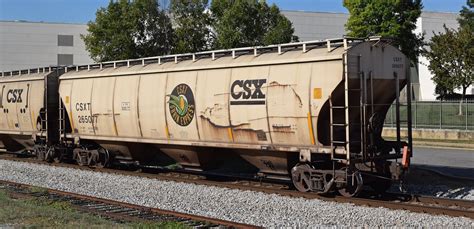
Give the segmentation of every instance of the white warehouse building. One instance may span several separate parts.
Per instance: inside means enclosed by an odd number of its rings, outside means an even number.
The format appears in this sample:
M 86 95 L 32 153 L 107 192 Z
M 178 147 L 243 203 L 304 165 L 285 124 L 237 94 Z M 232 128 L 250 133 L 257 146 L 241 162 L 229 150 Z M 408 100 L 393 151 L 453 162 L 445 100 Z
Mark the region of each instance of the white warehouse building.
M 342 13 L 313 12 L 297 11 L 283 11 L 282 13 L 293 23 L 296 35 L 303 41 L 309 40 L 341 37 L 343 35 L 347 33 L 344 26 L 349 16 L 348 14 Z M 417 22 L 416 33 L 424 33 L 425 42 L 429 42 L 434 33 L 444 32 L 444 25 L 449 28 L 458 29 L 458 24 L 457 20 L 458 14 L 456 13 L 428 12 L 424 11 L 421 15 Z M 413 80 L 413 87 L 414 95 L 416 100 L 435 100 L 435 85 L 431 79 L 432 75 L 428 69 L 428 63 L 426 58 L 422 56 L 419 58 L 418 71 L 418 77 L 415 76 Z
M 87 25 L 83 24 L 50 23 L 38 22 L 14 21 L 0 21 L 0 71 L 7 71 L 31 68 L 59 65 L 88 64 L 93 62 L 85 48 L 85 44 L 80 37 L 80 34 L 87 34 Z
M 0 21 L 0 72 L 5 71 L 59 65 L 76 65 L 93 63 L 80 36 L 87 33 L 87 24 L 56 23 L 15 21 Z M 317 40 L 341 37 L 346 34 L 344 26 L 349 16 L 345 13 L 311 12 L 300 11 L 281 11 L 292 22 L 295 29 L 295 33 L 302 41 Z M 444 23 L 448 28 L 457 28 L 458 13 L 423 12 L 417 23 L 416 33 L 425 32 L 425 41 L 429 41 L 434 32 L 443 32 Z M 431 74 L 428 69 L 426 58 L 420 56 L 419 77 L 415 77 L 413 88 L 416 100 L 435 100 L 434 84 L 431 80 Z

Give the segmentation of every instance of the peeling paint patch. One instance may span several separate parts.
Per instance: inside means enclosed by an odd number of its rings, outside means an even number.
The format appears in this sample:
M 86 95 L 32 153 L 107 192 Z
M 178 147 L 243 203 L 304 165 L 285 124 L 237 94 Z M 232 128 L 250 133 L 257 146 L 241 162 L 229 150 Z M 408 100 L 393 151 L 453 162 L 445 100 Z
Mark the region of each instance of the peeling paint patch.
M 223 127 L 228 127 L 229 120 L 228 119 L 228 115 L 226 115 L 227 111 L 227 106 L 225 106 L 221 104 L 216 103 L 213 107 L 207 107 L 202 111 L 201 111 L 199 116 L 206 119 L 211 123 L 216 126 Z
M 206 116 L 202 114 L 199 116 L 202 120 L 203 119 L 210 123 L 212 126 L 222 128 L 226 128 L 231 126 L 229 125 L 221 125 L 215 123 L 215 121 L 214 123 L 210 117 L 206 117 Z
M 237 125 L 219 125 L 213 122 L 208 118 L 203 115 L 199 115 L 200 119 L 208 123 L 216 132 L 220 130 L 227 131 L 228 137 L 231 142 L 238 139 L 245 141 L 252 142 L 256 143 L 256 141 L 268 141 L 267 136 L 265 131 L 261 129 L 252 129 L 250 123 L 244 123 Z
M 272 124 L 273 129 L 272 132 L 279 132 L 290 133 L 294 133 L 297 131 L 293 130 L 296 128 L 291 125 L 287 124 Z
M 199 115 L 200 118 L 205 120 L 213 126 L 215 127 L 222 128 L 233 128 L 243 130 L 252 130 L 247 126 L 251 126 L 250 125 L 249 123 L 244 123 L 237 125 L 220 125 L 214 122 L 210 118 L 205 116 L 206 115 Z M 244 127 L 245 126 L 247 127 Z
M 293 92 L 299 103 L 299 106 L 302 107 L 303 105 L 303 104 L 302 100 L 299 94 L 297 93 L 292 84 L 281 84 L 275 81 L 273 81 L 269 83 L 269 87 L 289 87 Z

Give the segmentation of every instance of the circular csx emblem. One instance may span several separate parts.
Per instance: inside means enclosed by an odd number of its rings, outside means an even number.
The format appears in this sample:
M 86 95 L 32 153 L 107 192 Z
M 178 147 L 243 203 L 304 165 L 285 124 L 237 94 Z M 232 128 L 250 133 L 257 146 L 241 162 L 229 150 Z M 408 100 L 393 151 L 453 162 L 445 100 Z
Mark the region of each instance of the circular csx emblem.
M 170 98 L 168 102 L 169 106 L 169 110 L 172 118 L 177 124 L 181 126 L 185 126 L 189 125 L 192 121 L 194 116 L 195 110 L 195 104 L 193 92 L 189 86 L 185 84 L 178 84 L 173 90 L 170 95 Z

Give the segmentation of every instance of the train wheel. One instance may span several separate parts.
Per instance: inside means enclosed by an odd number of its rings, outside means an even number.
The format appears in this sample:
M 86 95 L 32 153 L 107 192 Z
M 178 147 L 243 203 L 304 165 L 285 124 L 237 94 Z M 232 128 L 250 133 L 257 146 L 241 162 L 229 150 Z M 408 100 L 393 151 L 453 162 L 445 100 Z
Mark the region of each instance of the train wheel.
M 39 147 L 35 146 L 34 151 L 37 159 L 41 161 L 43 161 L 45 158 L 45 152 L 43 148 L 44 147 Z
M 362 176 L 359 171 L 356 171 L 352 174 L 347 176 L 347 183 L 346 187 L 339 189 L 338 190 L 338 191 L 342 196 L 347 197 L 353 197 L 359 194 L 362 189 L 363 183 Z
M 58 156 L 55 156 L 53 160 L 54 160 L 55 163 L 61 163 L 62 161 L 62 156 L 60 155 L 56 155 Z
M 48 147 L 45 154 L 44 159 L 46 162 L 50 163 L 54 161 L 55 157 L 55 151 L 53 147 Z
M 97 150 L 98 154 L 98 159 L 96 163 L 96 167 L 101 168 L 107 167 L 109 163 L 110 156 L 108 150 L 104 149 L 105 148 L 101 148 Z
M 82 149 L 78 148 L 77 148 L 73 150 L 73 158 L 77 163 L 77 164 L 81 166 L 85 166 L 89 164 L 88 163 L 87 153 L 85 153 Z
M 311 172 L 313 169 L 310 165 L 306 164 L 302 164 L 296 166 L 292 168 L 291 172 L 292 176 L 292 180 L 295 187 L 298 191 L 304 192 L 308 192 L 312 190 L 311 179 Z

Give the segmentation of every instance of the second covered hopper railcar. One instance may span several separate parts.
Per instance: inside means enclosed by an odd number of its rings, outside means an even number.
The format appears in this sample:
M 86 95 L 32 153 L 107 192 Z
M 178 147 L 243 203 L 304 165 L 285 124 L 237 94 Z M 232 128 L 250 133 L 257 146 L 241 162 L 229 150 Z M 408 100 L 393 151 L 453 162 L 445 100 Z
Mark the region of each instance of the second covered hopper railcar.
M 19 151 L 26 150 L 33 151 L 38 147 L 42 148 L 41 152 L 47 152 L 46 147 L 58 144 L 59 137 L 58 128 L 58 80 L 61 70 L 54 68 L 38 68 L 34 69 L 6 73 L 2 73 L 0 80 L 0 144 L 1 148 L 11 151 Z M 50 153 L 54 154 L 52 150 Z

